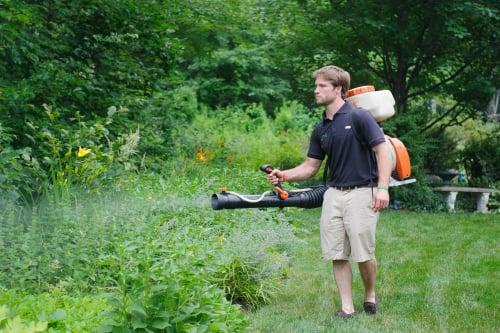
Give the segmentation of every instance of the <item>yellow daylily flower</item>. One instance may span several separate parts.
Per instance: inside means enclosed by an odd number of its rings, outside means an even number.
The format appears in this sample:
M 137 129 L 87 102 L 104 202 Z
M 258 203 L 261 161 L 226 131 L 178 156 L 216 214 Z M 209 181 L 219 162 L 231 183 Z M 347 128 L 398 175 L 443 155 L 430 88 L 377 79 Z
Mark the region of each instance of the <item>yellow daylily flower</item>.
M 86 149 L 86 148 L 79 147 L 79 149 L 77 153 L 77 156 L 81 158 L 82 157 L 84 157 L 90 153 L 91 151 L 90 149 Z

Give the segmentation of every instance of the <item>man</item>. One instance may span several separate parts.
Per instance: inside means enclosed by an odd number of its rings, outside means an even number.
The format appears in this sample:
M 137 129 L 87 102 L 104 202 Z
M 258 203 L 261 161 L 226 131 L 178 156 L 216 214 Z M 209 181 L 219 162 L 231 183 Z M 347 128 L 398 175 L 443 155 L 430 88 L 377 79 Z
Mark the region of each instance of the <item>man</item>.
M 351 318 L 355 313 L 352 297 L 352 270 L 349 255 L 358 263 L 359 269 L 365 288 L 363 309 L 368 314 L 376 314 L 378 306 L 375 291 L 376 272 L 375 245 L 375 232 L 379 211 L 387 207 L 389 202 L 388 186 L 391 170 L 389 150 L 382 132 L 370 112 L 359 112 L 358 120 L 361 131 L 357 136 L 353 133 L 352 114 L 354 107 L 343 99 L 350 85 L 350 74 L 337 66 L 326 66 L 314 72 L 316 102 L 325 108 L 322 121 L 316 126 L 311 136 L 310 145 L 306 160 L 297 167 L 287 170 L 274 170 L 268 177 L 269 181 L 275 185 L 278 181 L 299 181 L 314 177 L 326 155 L 329 169 L 328 188 L 324 196 L 320 225 L 322 255 L 325 260 L 332 260 L 334 277 L 341 300 L 341 309 L 336 313 L 339 318 Z

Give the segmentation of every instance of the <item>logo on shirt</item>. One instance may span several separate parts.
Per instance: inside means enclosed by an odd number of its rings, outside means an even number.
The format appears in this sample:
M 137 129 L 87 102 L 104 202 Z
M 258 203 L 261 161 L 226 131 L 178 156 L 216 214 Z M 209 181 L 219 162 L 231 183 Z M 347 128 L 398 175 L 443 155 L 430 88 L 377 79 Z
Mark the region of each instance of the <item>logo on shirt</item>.
M 346 130 L 351 129 L 351 126 L 348 125 L 346 126 L 345 127 Z

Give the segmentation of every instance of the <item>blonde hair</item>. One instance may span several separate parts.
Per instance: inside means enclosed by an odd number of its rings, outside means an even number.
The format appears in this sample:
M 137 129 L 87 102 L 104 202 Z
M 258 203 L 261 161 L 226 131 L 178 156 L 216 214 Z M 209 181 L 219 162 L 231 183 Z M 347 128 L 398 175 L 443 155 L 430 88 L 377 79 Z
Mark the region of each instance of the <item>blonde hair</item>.
M 341 68 L 336 66 L 331 65 L 320 68 L 313 73 L 313 78 L 316 79 L 320 77 L 330 82 L 334 86 L 342 86 L 342 98 L 345 98 L 350 86 L 350 74 L 346 71 Z

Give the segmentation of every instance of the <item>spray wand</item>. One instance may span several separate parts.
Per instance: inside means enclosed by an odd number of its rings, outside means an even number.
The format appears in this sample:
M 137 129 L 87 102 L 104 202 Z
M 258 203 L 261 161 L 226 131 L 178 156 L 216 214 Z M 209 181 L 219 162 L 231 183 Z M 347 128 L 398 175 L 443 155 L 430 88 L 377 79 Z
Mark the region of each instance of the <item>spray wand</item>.
M 321 206 L 323 199 L 323 195 L 327 188 L 322 185 L 311 188 L 286 191 L 282 188 L 282 183 L 279 181 L 274 187 L 274 191 L 267 191 L 259 195 L 243 195 L 233 191 L 229 191 L 225 188 L 222 188 L 219 193 L 213 194 L 211 200 L 212 208 L 215 210 L 225 209 L 248 208 L 279 207 L 292 207 L 313 208 Z M 269 164 L 260 165 L 260 170 L 269 175 L 274 170 L 273 166 Z
M 285 191 L 282 187 L 279 181 L 275 186 L 275 191 L 267 191 L 259 195 L 253 195 L 241 194 L 222 188 L 219 193 L 214 193 L 211 198 L 211 205 L 214 210 L 247 208 L 286 207 L 313 208 L 321 207 L 323 202 L 323 195 L 329 187 L 322 185 L 312 186 L 309 188 Z M 409 184 L 415 182 L 415 179 L 410 179 L 398 181 L 391 178 L 390 186 L 399 186 Z M 269 175 L 275 168 L 269 164 L 264 164 L 259 169 Z

